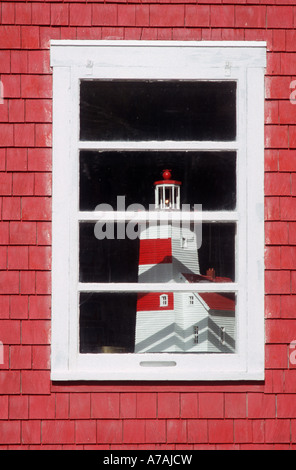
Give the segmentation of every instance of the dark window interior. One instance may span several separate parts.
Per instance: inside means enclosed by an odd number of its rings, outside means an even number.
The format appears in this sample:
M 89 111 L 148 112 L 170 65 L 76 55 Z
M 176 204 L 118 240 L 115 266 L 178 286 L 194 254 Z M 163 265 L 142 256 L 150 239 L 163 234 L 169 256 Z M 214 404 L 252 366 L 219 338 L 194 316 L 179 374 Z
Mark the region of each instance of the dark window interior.
M 80 293 L 80 326 L 79 349 L 81 354 L 90 353 L 133 353 L 135 344 L 136 316 L 138 293 L 115 293 Z M 202 295 L 208 304 L 213 303 L 217 304 L 217 297 L 220 304 L 222 300 L 226 305 L 230 302 L 235 304 L 235 294 L 231 293 L 209 293 Z M 218 325 L 214 321 L 210 320 L 209 325 L 209 329 L 217 335 L 221 333 Z M 202 332 L 198 337 L 198 342 L 204 341 Z M 228 337 L 226 332 L 224 337 L 233 343 L 233 339 Z M 201 321 L 201 328 L 205 327 Z M 146 294 L 139 294 L 142 296 Z
M 110 204 L 115 211 L 117 204 L 117 196 L 125 196 L 126 209 L 130 204 L 141 204 L 147 210 L 150 204 L 154 204 L 154 182 L 162 179 L 162 171 L 167 168 L 171 170 L 172 178 L 182 182 L 180 191 L 181 199 L 181 204 L 190 204 L 191 208 L 196 204 L 202 204 L 202 210 L 234 210 L 236 205 L 236 153 L 231 151 L 209 152 L 119 151 L 80 151 L 80 210 L 94 210 L 98 204 Z
M 120 353 L 133 352 L 134 348 L 136 316 L 137 293 L 80 293 L 80 353 Z
M 202 140 L 228 141 L 236 139 L 236 81 L 141 81 L 101 80 L 89 81 L 81 81 L 80 92 L 80 140 L 136 141 L 147 140 Z
M 95 235 L 95 223 L 83 222 L 80 225 L 80 251 L 79 255 L 80 261 L 80 282 L 138 282 L 139 238 L 131 240 L 126 236 L 124 239 L 117 239 L 117 230 L 124 234 L 125 226 L 121 224 L 114 223 L 114 239 L 108 239 L 98 240 Z M 209 268 L 214 268 L 216 276 L 235 280 L 235 224 L 229 223 L 202 223 L 202 244 L 198 251 L 200 268 L 200 273 L 205 276 Z M 135 232 L 137 232 L 137 228 L 135 223 Z
M 236 139 L 236 82 L 232 81 L 98 80 L 82 80 L 80 86 L 80 140 L 85 141 L 232 141 Z M 154 182 L 160 180 L 164 169 L 170 169 L 174 180 L 181 181 L 181 204 L 188 204 L 192 209 L 195 204 L 201 204 L 204 211 L 232 210 L 236 209 L 236 153 L 231 151 L 113 151 L 91 151 L 85 150 L 80 152 L 80 181 L 79 210 L 92 211 L 100 204 L 109 204 L 114 211 L 127 209 L 131 204 L 141 204 L 146 211 L 154 202 Z M 80 296 L 80 353 L 121 353 L 134 351 L 137 302 L 137 293 L 110 292 L 106 293 L 82 292 Z M 138 282 L 139 238 L 121 237 L 127 225 L 114 223 L 113 237 L 99 240 L 95 235 L 95 222 L 79 222 L 79 282 Z M 198 251 L 201 275 L 206 275 L 209 268 L 213 268 L 216 276 L 235 281 L 235 247 L 236 225 L 232 223 L 202 223 L 202 243 Z M 117 196 L 125 196 L 125 207 L 117 208 Z

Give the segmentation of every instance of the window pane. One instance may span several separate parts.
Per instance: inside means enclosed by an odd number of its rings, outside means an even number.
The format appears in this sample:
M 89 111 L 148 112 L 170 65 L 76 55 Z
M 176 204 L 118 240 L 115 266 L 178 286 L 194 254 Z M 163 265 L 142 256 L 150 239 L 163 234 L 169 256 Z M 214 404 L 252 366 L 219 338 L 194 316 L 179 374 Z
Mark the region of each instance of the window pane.
M 152 292 L 148 293 L 80 293 L 80 353 L 123 353 L 127 352 L 146 353 L 168 352 L 201 353 L 209 352 L 216 353 L 233 353 L 235 349 L 235 294 L 231 293 L 161 292 Z M 165 295 L 168 302 L 161 303 Z
M 226 282 L 235 281 L 235 252 L 236 230 L 236 223 L 202 223 L 202 243 L 200 249 L 198 250 L 200 269 L 201 273 L 207 274 L 217 282 Z
M 139 238 L 131 239 L 126 236 L 126 224 L 111 223 L 106 226 L 93 223 L 81 223 L 79 232 L 80 234 L 80 248 L 79 252 L 80 268 L 79 278 L 81 282 L 137 282 L 138 278 Z M 101 240 L 97 238 L 100 229 L 106 233 L 106 237 Z M 123 239 L 119 238 L 123 235 Z
M 135 325 L 136 315 L 137 293 L 128 294 L 104 293 L 105 294 L 89 293 L 80 293 L 80 353 L 113 353 L 134 352 Z
M 114 210 L 124 210 L 132 204 L 139 204 L 146 209 L 155 203 L 154 182 L 162 179 L 163 169 L 170 168 L 173 180 L 181 181 L 180 192 L 181 209 L 183 204 L 190 204 L 191 208 L 196 204 L 202 204 L 204 210 L 233 210 L 236 206 L 236 152 L 166 152 L 144 151 L 125 151 L 113 152 L 81 151 L 80 156 L 80 210 L 94 210 L 98 204 L 110 204 Z M 117 196 L 124 196 L 124 208 L 117 208 Z
M 98 80 L 94 81 L 82 81 L 80 88 L 80 140 L 121 140 L 125 141 L 150 140 L 212 140 L 221 141 L 234 140 L 236 136 L 236 82 L 232 81 L 125 81 L 117 80 L 111 81 Z
M 236 225 L 232 223 L 202 223 L 202 228 L 184 223 L 174 224 L 155 223 L 139 224 L 133 221 L 127 224 L 110 221 L 106 225 L 104 221 L 95 223 L 84 222 L 80 223 L 80 269 L 79 274 L 80 282 L 129 282 L 133 283 L 188 282 L 196 283 L 205 281 L 214 282 L 233 282 L 235 278 L 235 243 Z

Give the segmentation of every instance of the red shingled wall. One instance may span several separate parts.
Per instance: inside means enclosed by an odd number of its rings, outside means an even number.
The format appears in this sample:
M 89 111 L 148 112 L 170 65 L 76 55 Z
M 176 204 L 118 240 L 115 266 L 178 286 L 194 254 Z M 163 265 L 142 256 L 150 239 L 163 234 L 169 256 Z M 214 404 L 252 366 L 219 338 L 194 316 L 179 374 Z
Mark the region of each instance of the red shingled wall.
M 0 72 L 5 94 L 0 110 L 0 339 L 4 345 L 4 364 L 0 366 L 0 449 L 67 449 L 71 448 L 124 449 L 257 449 L 294 448 L 296 441 L 296 366 L 291 363 L 289 345 L 296 337 L 296 108 L 290 101 L 290 82 L 296 79 L 296 10 L 295 0 L 177 0 L 105 1 L 3 1 L 0 6 Z M 52 82 L 49 60 L 49 39 L 238 40 L 267 40 L 268 60 L 266 80 L 266 149 L 265 153 L 266 189 L 266 378 L 263 384 L 188 383 L 182 384 L 53 384 L 50 380 L 50 309 L 51 197 L 51 114 Z

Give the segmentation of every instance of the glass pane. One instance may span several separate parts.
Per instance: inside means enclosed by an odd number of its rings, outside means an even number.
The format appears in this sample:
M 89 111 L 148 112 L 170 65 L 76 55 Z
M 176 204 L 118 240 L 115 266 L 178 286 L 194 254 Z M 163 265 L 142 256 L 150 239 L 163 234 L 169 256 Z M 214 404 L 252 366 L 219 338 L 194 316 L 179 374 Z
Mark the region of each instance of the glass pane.
M 100 294 L 94 293 L 80 293 L 80 353 L 113 353 L 134 352 L 136 311 L 137 301 L 137 293 L 128 294 L 104 293 Z
M 138 278 L 139 238 L 131 239 L 126 236 L 126 224 L 118 224 L 113 222 L 107 225 L 96 223 L 80 223 L 80 249 L 79 253 L 80 265 L 80 282 L 137 282 Z M 98 239 L 100 229 L 107 235 L 103 240 Z M 124 239 L 120 238 L 123 233 Z
M 110 204 L 113 210 L 125 210 L 132 204 L 139 204 L 146 209 L 155 203 L 154 183 L 163 179 L 163 170 L 167 168 L 171 169 L 171 178 L 180 182 L 180 198 L 181 210 L 183 204 L 189 204 L 192 209 L 195 204 L 202 204 L 204 210 L 233 210 L 236 206 L 236 152 L 173 152 L 139 151 L 100 152 L 94 151 L 81 151 L 80 156 L 80 210 L 94 210 L 98 204 Z M 117 196 L 120 196 L 124 207 L 119 206 Z
M 235 349 L 235 293 L 161 292 L 152 292 L 148 293 L 80 293 L 80 353 L 159 353 L 163 352 L 182 353 L 233 353 Z
M 156 140 L 207 140 L 226 141 L 234 140 L 236 136 L 236 82 L 232 81 L 150 81 L 95 80 L 81 82 L 80 91 L 80 140 L 121 140 L 125 141 Z
M 148 222 L 142 225 L 130 220 L 128 224 L 111 221 L 107 223 L 99 221 L 95 223 L 85 222 L 80 223 L 80 266 L 79 277 L 81 282 L 124 282 L 139 283 L 190 282 L 195 283 L 207 281 L 212 282 L 233 282 L 235 278 L 235 245 L 236 225 L 232 223 L 206 223 L 196 226 L 185 223 L 162 223 Z
M 216 282 L 228 282 L 235 281 L 235 252 L 236 230 L 236 223 L 202 223 L 202 243 L 198 251 L 200 270 L 201 273 L 206 274 Z

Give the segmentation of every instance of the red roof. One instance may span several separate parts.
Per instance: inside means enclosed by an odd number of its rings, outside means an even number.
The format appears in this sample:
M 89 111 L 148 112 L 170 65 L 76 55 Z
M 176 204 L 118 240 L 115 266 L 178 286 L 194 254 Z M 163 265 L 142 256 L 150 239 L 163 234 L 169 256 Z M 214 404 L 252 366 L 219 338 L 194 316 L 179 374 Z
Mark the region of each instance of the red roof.
M 139 293 L 137 299 L 137 311 L 150 311 L 169 310 L 173 310 L 174 308 L 174 297 L 172 292 L 168 292 L 170 293 Z M 167 295 L 168 299 L 168 304 L 165 306 L 160 306 L 160 296 L 163 295 Z
M 154 185 L 167 184 L 181 185 L 182 183 L 180 181 L 172 180 L 162 180 L 154 182 Z
M 230 293 L 221 293 L 209 292 L 207 293 L 199 293 L 199 295 L 207 304 L 211 310 L 222 310 L 235 311 L 235 299 L 234 294 Z M 184 277 L 190 282 L 216 282 L 232 282 L 231 278 L 223 277 L 218 277 L 212 278 L 214 277 L 209 276 L 194 274 L 183 273 Z
M 163 169 L 162 175 L 164 179 L 165 180 L 157 181 L 153 184 L 155 185 L 162 184 L 175 184 L 179 185 L 183 184 L 179 181 L 173 180 L 171 180 L 171 170 L 165 169 L 164 171 Z
M 211 310 L 222 310 L 235 311 L 235 299 L 234 294 L 230 293 L 215 293 L 209 292 L 211 293 L 199 293 L 199 295 L 207 304 Z

